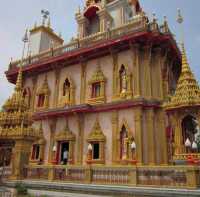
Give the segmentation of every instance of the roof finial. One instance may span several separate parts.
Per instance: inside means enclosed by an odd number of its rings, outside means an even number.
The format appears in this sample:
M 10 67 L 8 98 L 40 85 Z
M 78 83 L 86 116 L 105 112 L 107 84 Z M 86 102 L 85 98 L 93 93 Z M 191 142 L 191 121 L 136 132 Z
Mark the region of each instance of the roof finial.
M 48 10 L 43 10 L 45 9 L 41 10 L 42 18 L 42 25 L 45 26 L 46 19 L 47 19 L 50 14 Z
M 184 33 L 182 24 L 183 24 L 184 19 L 181 13 L 181 12 L 180 8 L 176 9 L 178 10 L 177 22 L 180 24 L 180 28 L 181 38 L 181 43 L 184 43 Z

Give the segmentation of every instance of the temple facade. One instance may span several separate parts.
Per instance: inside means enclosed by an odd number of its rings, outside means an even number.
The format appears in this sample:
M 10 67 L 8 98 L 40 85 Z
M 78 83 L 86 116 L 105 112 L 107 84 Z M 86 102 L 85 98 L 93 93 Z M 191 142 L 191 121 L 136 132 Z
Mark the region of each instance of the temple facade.
M 42 24 L 31 29 L 29 35 L 29 47 L 28 56 L 19 61 L 11 62 L 6 73 L 7 79 L 12 83 L 17 83 L 13 96 L 6 102 L 0 115 L 0 164 L 4 166 L 11 166 L 12 179 L 42 179 L 78 182 L 136 185 L 162 185 L 180 187 L 198 187 L 200 181 L 198 177 L 199 171 L 197 167 L 200 157 L 200 132 L 198 124 L 200 120 L 200 89 L 188 65 L 184 45 L 180 51 L 164 17 L 163 25 L 159 25 L 156 18 L 149 19 L 142 9 L 138 0 L 86 0 L 84 10 L 79 9 L 75 15 L 78 26 L 77 38 L 72 38 L 69 43 L 63 44 L 63 39 L 52 30 L 50 22 L 44 19 Z

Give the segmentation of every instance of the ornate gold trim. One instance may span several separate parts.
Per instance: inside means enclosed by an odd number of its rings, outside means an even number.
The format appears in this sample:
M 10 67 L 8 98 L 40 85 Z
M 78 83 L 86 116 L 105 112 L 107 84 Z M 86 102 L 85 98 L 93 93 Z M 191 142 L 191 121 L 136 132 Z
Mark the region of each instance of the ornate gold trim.
M 48 83 L 47 76 L 46 74 L 42 87 L 38 89 L 37 94 L 36 92 L 37 99 L 36 108 L 37 110 L 48 109 L 49 105 L 49 102 L 50 92 L 51 94 L 50 89 Z M 38 106 L 38 100 L 40 95 L 44 95 L 45 96 L 44 101 L 44 105 L 42 107 L 38 107 L 37 104 Z
M 42 122 L 40 123 L 40 127 L 38 131 L 37 130 L 38 136 L 38 138 L 32 145 L 30 157 L 30 163 L 34 163 L 41 164 L 44 160 L 44 152 L 46 141 L 43 133 Z M 39 159 L 37 160 L 32 159 L 33 146 L 35 145 L 39 145 Z
M 100 164 L 104 164 L 105 162 L 105 147 L 106 137 L 103 132 L 100 126 L 99 120 L 97 118 L 91 132 L 90 133 L 87 139 L 87 142 L 91 144 L 98 143 L 99 143 L 99 159 L 93 159 L 92 157 L 92 153 L 93 155 L 92 151 L 88 150 L 88 156 L 89 154 L 87 162 L 89 163 Z
M 98 66 L 95 72 L 92 76 L 91 80 L 89 80 L 88 85 L 90 96 L 88 100 L 88 103 L 91 104 L 98 104 L 105 103 L 106 101 L 105 92 L 105 88 L 106 78 L 103 73 L 100 66 Z M 100 83 L 100 96 L 98 97 L 92 98 L 92 88 L 93 84 L 95 84 L 96 83 Z

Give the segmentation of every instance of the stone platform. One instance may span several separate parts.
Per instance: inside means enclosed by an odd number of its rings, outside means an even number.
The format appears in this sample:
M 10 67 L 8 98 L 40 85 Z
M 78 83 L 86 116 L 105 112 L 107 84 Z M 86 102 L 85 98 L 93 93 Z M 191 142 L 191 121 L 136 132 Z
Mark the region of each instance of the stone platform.
M 79 184 L 55 182 L 41 181 L 26 180 L 24 181 L 9 181 L 5 183 L 5 186 L 11 188 L 15 186 L 15 184 L 20 182 L 25 185 L 28 189 L 36 194 L 36 193 L 40 191 L 40 194 L 44 194 L 43 193 L 51 195 L 49 196 L 54 196 L 55 192 L 62 192 L 59 196 L 65 197 L 69 196 L 70 193 L 74 193 L 74 197 L 75 196 L 85 197 L 78 194 L 81 194 L 94 195 L 94 197 L 98 197 L 103 195 L 106 196 L 124 196 L 122 197 L 131 196 L 142 197 L 146 196 L 153 197 L 180 197 L 199 197 L 200 195 L 200 189 L 193 190 L 183 189 L 172 189 L 160 188 L 144 187 L 140 187 L 118 186 L 105 185 L 83 184 Z

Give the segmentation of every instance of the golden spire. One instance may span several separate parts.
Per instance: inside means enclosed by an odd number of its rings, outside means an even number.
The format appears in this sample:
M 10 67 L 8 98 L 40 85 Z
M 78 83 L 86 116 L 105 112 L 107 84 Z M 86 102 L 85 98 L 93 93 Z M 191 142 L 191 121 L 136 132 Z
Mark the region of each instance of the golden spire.
M 200 105 L 200 90 L 197 82 L 192 72 L 188 63 L 184 45 L 183 43 L 181 47 L 182 49 L 182 68 L 181 72 L 177 85 L 176 91 L 174 96 L 172 96 L 171 101 L 167 104 L 164 106 L 168 109 L 185 107 L 194 106 Z
M 20 66 L 17 78 L 16 86 L 15 87 L 15 91 L 22 91 L 22 66 Z
M 187 60 L 187 57 L 184 45 L 184 39 L 183 26 L 182 29 L 181 43 L 182 61 L 182 67 L 181 72 L 177 85 L 175 93 L 172 97 L 170 102 L 165 104 L 164 105 L 164 106 L 167 110 L 180 108 L 185 107 L 194 107 L 200 105 L 200 89 L 198 84 L 191 70 Z M 177 22 L 181 25 L 183 22 L 183 16 L 181 15 L 181 11 L 182 10 L 178 9 L 178 13 Z

